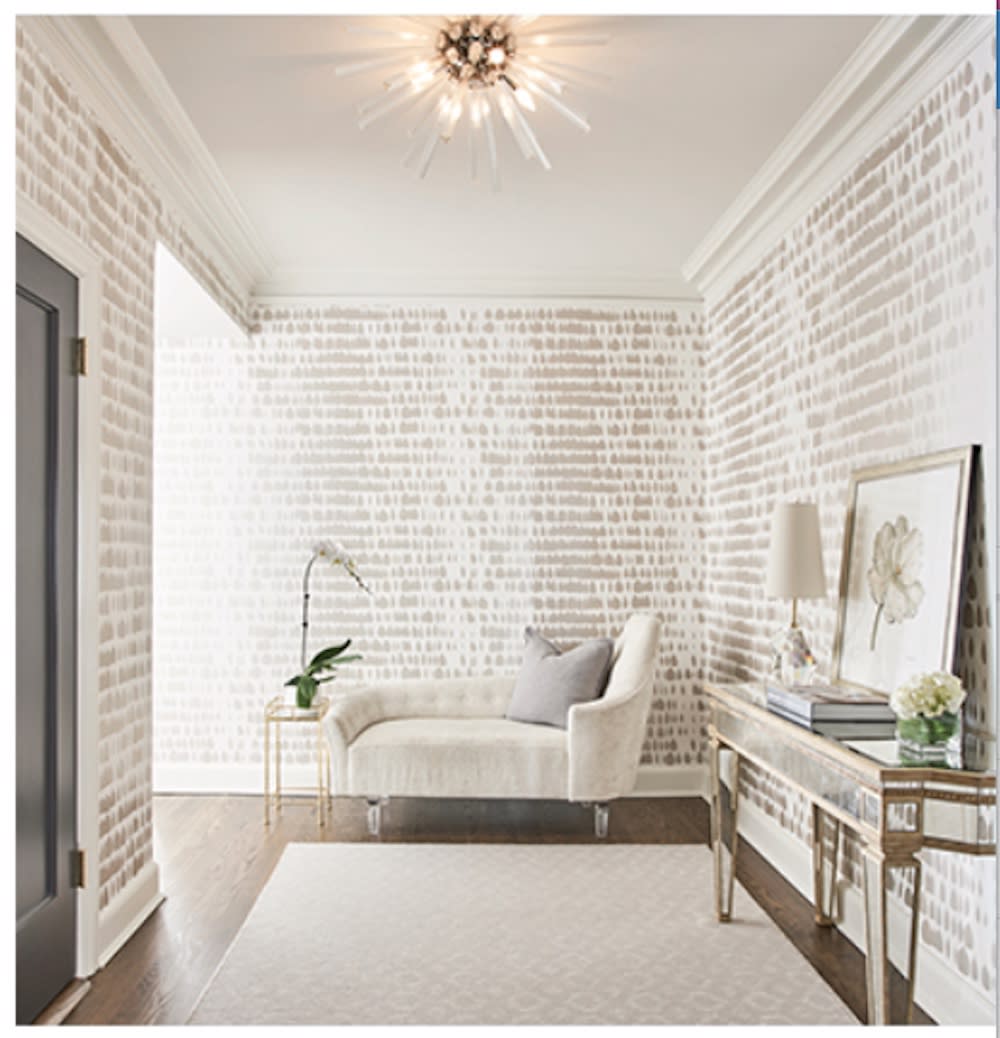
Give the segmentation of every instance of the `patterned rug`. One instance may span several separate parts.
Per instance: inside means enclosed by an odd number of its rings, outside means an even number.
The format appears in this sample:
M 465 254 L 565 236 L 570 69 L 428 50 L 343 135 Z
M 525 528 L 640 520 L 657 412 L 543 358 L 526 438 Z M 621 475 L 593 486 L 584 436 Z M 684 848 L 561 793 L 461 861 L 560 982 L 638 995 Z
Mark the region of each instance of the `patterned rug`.
M 572 845 L 290 844 L 189 1020 L 201 1025 L 250 1024 L 632 1024 L 851 1025 L 859 1022 L 742 888 L 737 888 L 733 923 L 717 924 L 712 911 L 712 858 L 704 846 Z

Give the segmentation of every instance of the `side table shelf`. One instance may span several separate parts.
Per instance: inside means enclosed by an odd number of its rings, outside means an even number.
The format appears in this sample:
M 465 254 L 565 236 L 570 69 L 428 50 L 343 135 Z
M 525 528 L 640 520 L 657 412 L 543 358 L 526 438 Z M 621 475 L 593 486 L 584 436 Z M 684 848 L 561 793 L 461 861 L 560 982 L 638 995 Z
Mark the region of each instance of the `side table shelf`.
M 322 723 L 330 704 L 327 698 L 318 697 L 310 708 L 304 709 L 288 703 L 279 695 L 268 702 L 264 712 L 264 823 L 270 825 L 272 808 L 278 814 L 281 809 L 283 795 L 287 793 L 315 793 L 318 826 L 325 827 L 330 811 L 330 757 L 323 731 Z M 315 725 L 317 781 L 315 787 L 283 787 L 282 782 L 282 727 L 287 724 L 310 724 Z M 272 742 L 274 762 L 272 770 Z

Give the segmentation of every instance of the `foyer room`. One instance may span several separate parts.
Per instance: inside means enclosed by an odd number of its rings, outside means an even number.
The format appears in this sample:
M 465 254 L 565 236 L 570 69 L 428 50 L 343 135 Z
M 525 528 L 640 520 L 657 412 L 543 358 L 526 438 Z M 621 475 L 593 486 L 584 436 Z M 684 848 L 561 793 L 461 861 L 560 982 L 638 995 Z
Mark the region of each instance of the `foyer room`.
M 19 15 L 16 27 L 17 437 L 17 1020 L 75 1024 L 995 1025 L 996 1014 L 996 55 L 991 15 L 538 14 Z

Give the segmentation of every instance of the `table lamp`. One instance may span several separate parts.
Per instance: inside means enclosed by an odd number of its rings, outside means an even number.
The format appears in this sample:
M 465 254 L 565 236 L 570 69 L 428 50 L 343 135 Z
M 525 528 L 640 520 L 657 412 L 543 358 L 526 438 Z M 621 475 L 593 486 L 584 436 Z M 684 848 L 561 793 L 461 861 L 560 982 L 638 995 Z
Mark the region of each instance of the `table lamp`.
M 815 504 L 806 502 L 782 502 L 776 507 L 772 520 L 766 580 L 766 593 L 769 597 L 792 600 L 791 626 L 778 632 L 770 642 L 773 652 L 772 669 L 774 677 L 786 684 L 807 684 L 811 682 L 815 669 L 815 660 L 798 623 L 797 600 L 821 598 L 826 594 L 825 576 L 822 557 L 818 511 Z

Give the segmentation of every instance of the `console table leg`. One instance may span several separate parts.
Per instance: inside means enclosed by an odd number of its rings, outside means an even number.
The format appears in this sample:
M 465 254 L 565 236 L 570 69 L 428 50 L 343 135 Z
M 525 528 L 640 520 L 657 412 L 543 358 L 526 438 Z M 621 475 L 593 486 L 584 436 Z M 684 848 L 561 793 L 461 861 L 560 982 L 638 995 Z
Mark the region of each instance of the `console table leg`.
M 838 876 L 838 863 L 841 828 L 840 822 L 832 818 L 815 803 L 812 810 L 813 820 L 814 919 L 818 926 L 832 926 L 835 920 L 836 900 L 836 888 Z M 826 833 L 832 827 L 831 846 L 829 853 L 827 849 Z
M 887 937 L 886 892 L 886 862 L 883 854 L 876 848 L 864 847 L 862 858 L 866 946 L 866 977 L 868 1020 L 868 1026 L 884 1026 L 889 1024 L 889 971 Z
M 921 864 L 918 858 L 913 858 L 910 866 L 912 870 L 912 899 L 908 962 L 906 1017 L 906 1024 L 912 1024 L 914 1002 L 918 939 L 919 941 L 919 915 L 921 880 Z
M 729 802 L 730 851 L 728 857 L 728 874 L 725 868 L 726 852 L 722 819 L 721 745 L 713 738 L 710 749 L 711 769 L 711 838 L 713 846 L 716 911 L 717 919 L 722 922 L 730 920 L 732 912 L 738 841 L 738 810 L 740 769 L 741 761 L 739 754 L 732 750 L 733 762 Z

